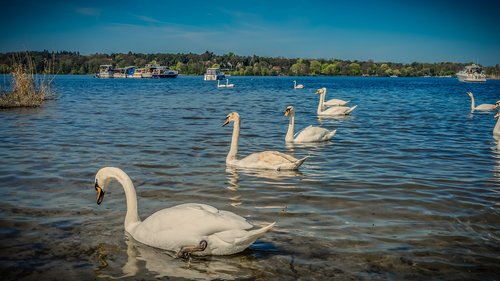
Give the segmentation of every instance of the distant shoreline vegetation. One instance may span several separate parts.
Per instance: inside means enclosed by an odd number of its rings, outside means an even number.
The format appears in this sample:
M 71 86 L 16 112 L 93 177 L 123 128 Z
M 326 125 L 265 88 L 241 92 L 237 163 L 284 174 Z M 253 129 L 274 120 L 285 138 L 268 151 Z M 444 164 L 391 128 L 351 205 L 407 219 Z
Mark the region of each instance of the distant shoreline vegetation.
M 253 56 L 240 56 L 231 52 L 223 55 L 217 55 L 208 51 L 201 54 L 188 53 L 184 54 L 179 53 L 175 54 L 163 53 L 152 54 L 132 53 L 122 53 L 82 55 L 78 52 L 63 51 L 53 52 L 45 50 L 28 52 L 31 56 L 36 72 L 46 71 L 45 62 L 52 61 L 51 74 L 97 74 L 100 65 L 110 64 L 116 67 L 136 66 L 140 67 L 154 60 L 162 65 L 166 65 L 184 75 L 203 75 L 207 68 L 215 66 L 219 67 L 227 74 L 238 76 L 393 76 L 408 77 L 431 76 L 453 76 L 465 66 L 473 63 L 456 63 L 452 62 L 422 63 L 414 62 L 409 64 L 388 62 L 383 62 L 331 59 L 313 59 Z M 8 53 L 0 53 L 0 74 L 6 74 L 12 73 L 16 64 L 13 58 L 19 53 L 12 52 Z M 494 66 L 483 67 L 483 71 L 490 78 L 500 78 L 500 64 Z

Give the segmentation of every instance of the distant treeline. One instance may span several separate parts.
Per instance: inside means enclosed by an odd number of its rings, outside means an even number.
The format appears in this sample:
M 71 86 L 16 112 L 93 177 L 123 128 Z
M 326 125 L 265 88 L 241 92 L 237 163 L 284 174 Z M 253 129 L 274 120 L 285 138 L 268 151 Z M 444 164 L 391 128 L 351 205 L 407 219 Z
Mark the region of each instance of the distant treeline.
M 29 52 L 33 60 L 38 73 L 49 71 L 52 74 L 94 74 L 98 72 L 99 65 L 110 64 L 116 67 L 134 66 L 141 67 L 154 61 L 159 64 L 168 66 L 185 75 L 202 75 L 208 67 L 219 66 L 226 74 L 246 76 L 276 76 L 280 75 L 297 76 L 359 76 L 363 75 L 376 76 L 388 76 L 395 75 L 403 77 L 422 76 L 444 76 L 453 75 L 467 65 L 472 63 L 441 62 L 437 63 L 421 63 L 415 62 L 408 64 L 388 62 L 360 61 L 354 61 L 334 59 L 311 59 L 251 56 L 240 56 L 231 52 L 223 55 L 218 55 L 207 51 L 201 54 L 188 53 L 184 54 L 162 54 L 122 53 L 82 55 L 78 52 L 61 51 L 57 52 L 51 52 L 46 50 L 41 52 L 37 51 Z M 23 60 L 25 53 L 0 53 L 0 73 L 4 74 L 12 72 L 14 64 Z M 500 72 L 500 65 L 498 65 L 483 68 L 486 75 L 499 78 Z

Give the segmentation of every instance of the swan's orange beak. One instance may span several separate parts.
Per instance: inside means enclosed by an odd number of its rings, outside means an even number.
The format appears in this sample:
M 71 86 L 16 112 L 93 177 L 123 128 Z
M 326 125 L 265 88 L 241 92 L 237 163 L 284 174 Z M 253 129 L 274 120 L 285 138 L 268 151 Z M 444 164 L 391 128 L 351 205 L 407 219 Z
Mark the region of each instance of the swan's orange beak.
M 104 197 L 104 193 L 103 189 L 99 186 L 97 182 L 96 181 L 95 188 L 97 192 L 97 203 L 99 206 L 102 202 Z
M 288 116 L 290 112 L 290 109 L 286 109 L 284 113 L 285 116 Z

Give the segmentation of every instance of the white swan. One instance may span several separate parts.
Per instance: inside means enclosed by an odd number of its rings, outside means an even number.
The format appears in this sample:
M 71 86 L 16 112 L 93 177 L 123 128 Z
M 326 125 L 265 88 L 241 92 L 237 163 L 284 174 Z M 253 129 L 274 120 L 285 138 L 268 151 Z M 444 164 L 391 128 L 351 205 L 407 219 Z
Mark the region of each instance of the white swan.
M 226 80 L 226 88 L 230 88 L 234 87 L 234 84 L 229 84 L 229 82 L 227 78 Z
M 242 168 L 259 169 L 286 170 L 296 170 L 304 162 L 307 157 L 301 159 L 297 159 L 289 155 L 275 151 L 268 151 L 253 153 L 240 160 L 236 159 L 236 157 L 238 150 L 238 145 L 240 130 L 240 115 L 236 112 L 231 112 L 226 118 L 222 126 L 225 126 L 231 122 L 234 122 L 232 138 L 230 149 L 226 159 L 226 164 Z
M 220 84 L 220 80 L 217 80 L 217 87 L 220 88 L 226 88 L 226 85 L 224 84 Z
M 339 99 L 331 99 L 327 101 L 325 101 L 323 102 L 324 106 L 344 106 L 350 101 L 346 101 Z M 324 87 L 317 90 L 316 93 L 319 94 L 319 92 L 324 92 L 326 98 L 326 91 L 327 91 L 325 87 Z
M 478 111 L 490 111 L 494 110 L 500 105 L 500 101 L 496 101 L 498 102 L 495 104 L 484 104 L 478 105 L 476 108 L 474 97 L 472 92 L 467 92 L 467 94 L 471 99 L 471 113 L 472 113 L 477 110 Z
M 302 143 L 309 142 L 316 142 L 327 141 L 331 139 L 336 134 L 336 130 L 330 131 L 324 128 L 316 127 L 311 125 L 305 128 L 294 136 L 294 110 L 293 106 L 288 106 L 284 114 L 290 118 L 289 123 L 288 130 L 285 139 L 286 142 Z
M 358 105 L 352 106 L 354 107 L 341 106 L 336 106 L 328 108 L 325 110 L 323 110 L 324 106 L 324 101 L 326 93 L 325 91 L 318 91 L 315 93 L 320 95 L 320 97 L 319 102 L 317 110 L 317 115 L 320 116 L 336 116 L 349 115 L 357 106 Z
M 495 114 L 494 118 L 497 118 L 497 121 L 495 126 L 493 130 L 493 138 L 498 142 L 498 146 L 500 146 L 500 111 L 499 111 Z
M 272 228 L 275 223 L 253 230 L 248 230 L 254 227 L 242 217 L 228 211 L 219 210 L 209 205 L 192 203 L 183 204 L 158 211 L 143 221 L 139 218 L 135 187 L 128 175 L 119 168 L 111 167 L 104 167 L 97 172 L 95 180 L 95 188 L 98 195 L 96 204 L 101 204 L 109 182 L 114 179 L 121 184 L 125 192 L 127 208 L 124 224 L 125 230 L 137 241 L 153 247 L 167 250 L 176 251 L 178 256 L 186 258 L 191 255 L 228 255 L 241 252 Z
M 294 85 L 294 89 L 303 89 L 304 87 L 304 85 L 302 84 L 298 84 L 297 86 L 296 81 L 296 80 L 293 81 Z

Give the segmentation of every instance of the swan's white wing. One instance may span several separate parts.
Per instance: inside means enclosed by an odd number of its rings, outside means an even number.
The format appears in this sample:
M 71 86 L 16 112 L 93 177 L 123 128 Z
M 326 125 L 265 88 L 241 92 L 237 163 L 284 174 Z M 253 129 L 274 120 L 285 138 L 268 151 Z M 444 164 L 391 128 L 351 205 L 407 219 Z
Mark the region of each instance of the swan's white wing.
M 488 111 L 493 110 L 495 109 L 495 105 L 491 104 L 482 104 L 475 107 L 475 110 L 482 111 Z
M 265 151 L 251 154 L 240 160 L 233 161 L 231 164 L 240 167 L 248 168 L 253 169 L 263 169 L 286 170 L 291 170 L 296 169 L 303 163 L 304 159 L 297 159 L 289 155 L 280 152 L 274 151 Z
M 329 130 L 319 127 L 312 126 L 308 126 L 297 134 L 294 140 L 294 142 L 316 142 L 323 141 L 327 140 L 333 136 Z
M 327 106 L 343 106 L 349 102 L 350 101 L 346 101 L 339 99 L 331 99 L 329 100 L 324 102 L 324 105 Z
M 242 217 L 227 211 L 220 211 L 213 207 L 207 205 L 201 204 L 188 203 L 161 210 L 155 213 L 134 228 L 130 234 L 139 242 L 158 248 L 177 251 L 182 247 L 188 245 L 197 245 L 200 241 L 208 236 L 218 232 L 236 229 L 248 229 L 254 227 Z
M 161 210 L 153 214 L 141 223 L 141 227 L 146 228 L 152 232 L 158 232 L 170 229 L 181 229 L 184 231 L 194 231 L 198 233 L 209 234 L 231 229 L 247 229 L 253 227 L 244 218 L 228 211 L 222 211 L 208 205 L 202 204 L 188 203 Z

